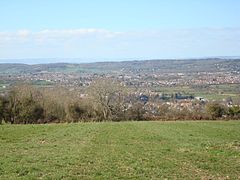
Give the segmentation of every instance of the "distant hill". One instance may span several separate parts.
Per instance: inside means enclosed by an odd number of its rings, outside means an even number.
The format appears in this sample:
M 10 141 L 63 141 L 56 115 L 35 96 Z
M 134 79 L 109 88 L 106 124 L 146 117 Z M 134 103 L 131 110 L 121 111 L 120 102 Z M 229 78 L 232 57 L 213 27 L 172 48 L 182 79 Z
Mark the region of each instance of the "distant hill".
M 67 63 L 63 63 L 41 64 L 30 65 L 24 64 L 16 64 L 6 63 L 0 64 L 0 73 L 3 74 L 33 73 L 44 72 L 50 72 L 73 73 L 115 73 L 113 72 L 142 73 L 155 72 L 155 71 L 164 73 L 167 72 L 202 72 L 206 71 L 210 72 L 219 71 L 223 72 L 226 71 L 240 71 L 240 59 L 214 58 L 207 59 L 197 59 L 175 60 L 154 60 L 132 61 L 110 62 L 83 63 L 81 64 Z

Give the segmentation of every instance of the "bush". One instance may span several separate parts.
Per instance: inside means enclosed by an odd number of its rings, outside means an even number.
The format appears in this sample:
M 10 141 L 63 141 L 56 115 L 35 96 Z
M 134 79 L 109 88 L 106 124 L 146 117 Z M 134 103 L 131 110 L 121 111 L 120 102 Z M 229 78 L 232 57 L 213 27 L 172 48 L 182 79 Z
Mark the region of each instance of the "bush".
M 195 102 L 190 106 L 186 107 L 176 106 L 172 106 L 169 104 L 161 104 L 160 102 L 148 103 L 141 102 L 136 96 L 127 94 L 125 89 L 114 82 L 100 81 L 102 83 L 96 83 L 89 89 L 87 97 L 81 98 L 78 91 L 70 91 L 65 88 L 50 88 L 38 89 L 28 86 L 18 86 L 12 89 L 7 96 L 0 96 L 0 125 L 2 122 L 19 123 L 41 123 L 64 122 L 93 121 L 117 121 L 134 120 L 138 121 L 143 120 L 191 120 L 212 119 L 216 119 L 224 117 L 239 119 L 240 117 L 240 106 L 235 106 L 228 108 L 216 102 L 205 104 Z
M 218 103 L 209 103 L 208 105 L 207 103 L 206 110 L 208 114 L 209 114 L 212 119 L 214 119 L 221 118 L 225 113 L 226 112 L 224 106 Z
M 130 120 L 136 120 L 138 121 L 145 120 L 145 116 L 144 116 L 146 112 L 142 103 L 135 103 L 127 112 L 127 119 Z
M 20 102 L 17 106 L 18 106 L 18 111 L 17 118 L 15 123 L 20 123 L 29 124 L 36 123 L 40 120 L 44 118 L 43 109 L 43 107 L 38 104 L 32 97 L 24 97 L 26 98 L 22 98 Z
M 68 112 L 69 118 L 70 118 L 72 122 L 77 122 L 84 118 L 84 113 L 85 115 L 86 111 L 84 108 L 80 107 L 80 105 L 76 103 L 71 103 L 68 107 Z
M 234 118 L 239 119 L 240 117 L 240 106 L 232 106 L 234 107 L 229 107 L 228 111 L 228 115 L 232 118 Z
M 55 102 L 48 102 L 45 106 L 45 118 L 44 123 L 58 122 L 62 122 L 65 121 L 66 116 L 66 112 L 64 106 Z
M 7 117 L 9 113 L 8 112 L 7 105 L 8 107 L 8 100 L 5 98 L 1 96 L 0 97 L 0 123 L 1 125 L 3 121 L 6 121 L 6 117 Z

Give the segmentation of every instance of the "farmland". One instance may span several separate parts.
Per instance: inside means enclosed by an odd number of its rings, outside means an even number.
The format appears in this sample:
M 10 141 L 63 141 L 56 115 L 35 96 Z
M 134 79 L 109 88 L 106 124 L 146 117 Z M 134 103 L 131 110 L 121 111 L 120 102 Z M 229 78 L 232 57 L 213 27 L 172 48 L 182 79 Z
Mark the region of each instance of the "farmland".
M 105 179 L 116 178 L 151 179 L 167 178 L 174 179 L 178 178 L 193 179 L 236 179 L 240 178 L 240 136 L 239 132 L 240 126 L 240 121 L 199 121 L 195 122 L 191 121 L 167 122 L 123 122 L 115 123 L 111 122 L 93 123 L 59 124 L 33 125 L 0 125 L 0 179 L 14 179 L 18 178 L 25 179 L 41 178 L 46 179 L 75 179 L 79 178 L 86 179 Z

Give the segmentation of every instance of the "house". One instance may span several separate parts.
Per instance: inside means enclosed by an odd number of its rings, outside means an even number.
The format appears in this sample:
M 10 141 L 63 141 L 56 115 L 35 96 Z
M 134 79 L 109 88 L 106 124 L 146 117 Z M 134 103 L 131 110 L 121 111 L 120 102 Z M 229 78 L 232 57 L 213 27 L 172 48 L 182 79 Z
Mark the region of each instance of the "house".
M 195 97 L 195 99 L 202 102 L 206 102 L 207 100 L 205 98 L 201 97 Z
M 145 104 L 148 102 L 149 98 L 148 96 L 142 94 L 141 96 L 140 94 L 139 100 L 143 102 Z

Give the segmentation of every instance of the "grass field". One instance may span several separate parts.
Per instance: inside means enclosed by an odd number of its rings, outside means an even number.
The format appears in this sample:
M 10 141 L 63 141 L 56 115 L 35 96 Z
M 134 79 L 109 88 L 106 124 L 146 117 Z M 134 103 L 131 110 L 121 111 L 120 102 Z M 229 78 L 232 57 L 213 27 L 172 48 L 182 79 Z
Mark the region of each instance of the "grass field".
M 140 122 L 104 123 L 57 124 L 43 125 L 0 125 L 0 179 L 37 179 L 117 179 L 165 179 L 240 179 L 240 121 L 215 121 L 205 122 Z
M 197 86 L 179 86 L 163 87 L 159 87 L 155 89 L 157 92 L 172 93 L 180 92 L 184 94 L 187 93 L 187 94 L 191 94 L 195 96 L 200 96 L 205 98 L 209 100 L 214 100 L 221 101 L 226 98 L 231 97 L 234 102 L 237 103 L 240 101 L 240 85 L 238 84 L 222 84 L 218 85 L 205 85 L 201 87 Z

